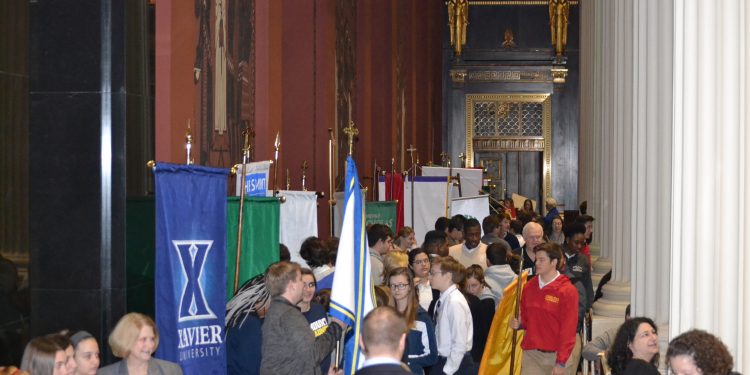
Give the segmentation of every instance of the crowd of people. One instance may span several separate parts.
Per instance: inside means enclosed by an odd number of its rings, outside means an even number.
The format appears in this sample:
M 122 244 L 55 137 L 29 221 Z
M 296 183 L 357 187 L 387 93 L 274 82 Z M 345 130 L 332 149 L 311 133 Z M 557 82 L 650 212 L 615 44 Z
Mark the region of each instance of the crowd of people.
M 129 313 L 121 318 L 109 336 L 108 343 L 113 355 L 122 360 L 100 368 L 100 346 L 96 339 L 89 333 L 85 331 L 72 332 L 67 330 L 34 338 L 26 346 L 19 369 L 14 366 L 0 367 L 0 375 L 91 375 L 148 374 L 181 375 L 182 371 L 179 365 L 151 357 L 159 343 L 159 333 L 153 320 L 148 316 L 138 313 Z
M 595 299 L 591 274 L 592 268 L 589 248 L 594 218 L 583 213 L 566 222 L 560 215 L 553 199 L 546 200 L 547 215 L 539 215 L 528 200 L 517 210 L 508 199 L 497 213 L 480 220 L 460 216 L 439 218 L 418 247 L 413 229 L 404 227 L 395 234 L 385 225 L 375 223 L 366 228 L 376 306 L 363 321 L 359 345 L 366 359 L 357 374 L 476 374 L 481 364 L 495 312 L 509 285 L 524 271 L 529 279 L 524 285 L 518 318 L 511 318 L 506 325 L 513 330 L 523 330 L 521 374 L 578 374 L 583 359 L 604 361 L 613 374 L 658 374 L 659 352 L 657 327 L 649 317 L 629 317 L 629 305 L 624 324 L 586 343 L 582 334 L 586 317 Z M 280 261 L 269 266 L 265 273 L 247 280 L 227 304 L 226 327 L 227 373 L 232 374 L 342 374 L 340 358 L 332 355 L 347 326 L 328 314 L 339 240 L 312 237 L 305 240 L 298 251 L 306 264 L 291 263 L 288 249 L 280 248 Z M 182 374 L 179 365 L 151 357 L 159 343 L 159 333 L 152 319 L 139 313 L 128 313 L 117 324 L 107 340 L 111 351 L 121 361 L 100 368 L 100 344 L 86 331 L 56 333 L 34 338 L 26 346 L 20 368 L 0 368 L 0 374 L 66 375 L 77 374 Z M 733 360 L 726 347 L 716 336 L 694 329 L 673 339 L 666 354 L 667 365 L 677 375 L 708 374 L 732 374 Z

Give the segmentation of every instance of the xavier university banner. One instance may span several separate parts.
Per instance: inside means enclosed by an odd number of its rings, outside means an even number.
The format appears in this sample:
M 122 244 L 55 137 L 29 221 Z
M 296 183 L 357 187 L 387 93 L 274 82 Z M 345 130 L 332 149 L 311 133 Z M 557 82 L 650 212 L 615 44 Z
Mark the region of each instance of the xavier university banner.
M 269 264 L 279 261 L 279 200 L 272 197 L 266 198 L 246 197 L 243 209 L 243 225 L 242 248 L 240 262 L 240 271 L 239 286 L 252 277 L 258 274 L 264 273 Z M 239 212 L 239 197 L 228 197 L 227 202 L 227 244 L 226 267 L 227 271 L 226 288 L 226 301 L 230 300 L 233 295 Z
M 194 166 L 158 163 L 155 169 L 156 201 L 156 264 L 155 277 L 156 299 L 156 321 L 160 336 L 156 357 L 179 363 L 185 374 L 226 374 L 226 358 L 224 341 L 226 268 L 226 198 L 228 170 Z
M 368 226 L 375 223 L 387 225 L 395 233 L 395 228 L 397 223 L 396 216 L 396 201 L 385 201 L 383 202 L 366 202 L 366 225 Z
M 303 241 L 309 237 L 314 236 L 318 236 L 317 215 L 317 196 L 315 192 L 303 191 L 293 191 L 283 190 L 279 193 L 286 198 L 285 202 L 280 206 L 280 218 L 279 241 L 288 247 L 291 256 L 291 260 L 302 265 L 306 265 L 305 261 L 299 254 L 300 247 Z

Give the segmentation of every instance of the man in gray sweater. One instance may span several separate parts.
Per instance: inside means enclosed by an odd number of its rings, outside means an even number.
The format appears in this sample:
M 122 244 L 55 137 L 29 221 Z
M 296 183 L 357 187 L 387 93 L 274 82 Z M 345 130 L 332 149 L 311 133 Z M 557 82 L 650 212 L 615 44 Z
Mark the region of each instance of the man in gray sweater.
M 297 263 L 283 261 L 270 265 L 265 274 L 265 281 L 272 298 L 262 329 L 262 354 L 260 374 L 288 375 L 309 374 L 317 375 L 321 374 L 320 363 L 334 349 L 336 340 L 341 337 L 342 327 L 338 324 L 331 324 L 326 332 L 316 338 L 307 321 L 296 305 L 302 300 L 303 284 L 300 267 Z

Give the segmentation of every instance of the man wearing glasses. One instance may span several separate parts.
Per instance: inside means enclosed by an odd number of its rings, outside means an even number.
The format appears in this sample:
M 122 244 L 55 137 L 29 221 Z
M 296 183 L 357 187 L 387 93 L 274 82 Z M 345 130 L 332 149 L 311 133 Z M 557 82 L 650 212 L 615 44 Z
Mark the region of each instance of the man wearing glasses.
M 523 271 L 529 271 L 529 276 L 536 274 L 535 257 L 535 250 L 537 246 L 545 242 L 543 229 L 541 225 L 532 221 L 524 225 L 522 233 L 525 245 L 519 249 L 518 255 L 522 256 L 523 260 Z
M 469 374 L 474 366 L 470 353 L 473 337 L 473 325 L 472 318 L 467 301 L 457 286 L 457 282 L 463 278 L 463 268 L 453 257 L 439 257 L 432 260 L 430 278 L 432 287 L 440 291 L 440 296 L 434 307 L 433 319 L 435 323 L 435 327 L 438 352 L 438 361 L 431 369 L 430 374 L 435 375 Z

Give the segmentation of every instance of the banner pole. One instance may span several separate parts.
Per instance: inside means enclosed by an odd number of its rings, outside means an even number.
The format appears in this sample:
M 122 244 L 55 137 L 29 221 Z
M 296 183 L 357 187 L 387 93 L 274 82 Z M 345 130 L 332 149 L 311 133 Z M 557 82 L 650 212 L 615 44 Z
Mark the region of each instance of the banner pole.
M 278 161 L 280 145 L 280 132 L 277 132 L 274 143 L 274 163 L 273 186 L 273 196 L 277 198 L 278 192 L 277 178 L 278 170 L 279 166 Z
M 418 150 L 412 145 L 406 150 L 410 155 L 411 165 L 409 169 L 411 173 L 411 182 L 410 186 L 411 190 L 411 226 L 414 230 L 414 224 L 415 220 L 414 213 L 414 180 L 417 173 L 417 169 L 414 163 L 414 153 Z
M 334 206 L 336 205 L 335 192 L 334 172 L 335 142 L 334 133 L 332 128 L 328 128 L 329 135 L 328 146 L 328 163 L 329 185 L 330 193 L 328 202 L 329 204 L 329 208 L 330 236 L 333 237 L 334 235 L 334 227 L 335 223 L 334 216 Z
M 519 317 L 520 301 L 522 288 L 523 274 L 523 258 L 521 255 L 519 263 L 519 269 L 518 280 L 516 288 L 516 297 L 514 309 L 514 317 L 517 321 Z M 510 375 L 515 375 L 515 355 L 517 339 L 518 330 L 514 329 L 513 331 L 511 347 L 510 368 Z
M 447 162 L 449 170 L 447 179 L 446 188 L 445 210 L 445 217 L 450 218 L 449 207 L 450 195 L 451 191 L 452 179 L 452 166 L 450 158 L 449 160 L 448 158 Z
M 233 284 L 233 294 L 236 294 L 239 286 L 239 280 L 241 252 L 243 232 L 244 200 L 245 196 L 247 167 L 248 157 L 250 153 L 250 137 L 254 137 L 254 131 L 248 128 L 243 131 L 244 137 L 244 143 L 242 159 L 242 167 L 240 175 L 241 181 L 238 224 L 237 243 L 235 258 L 235 270 Z

